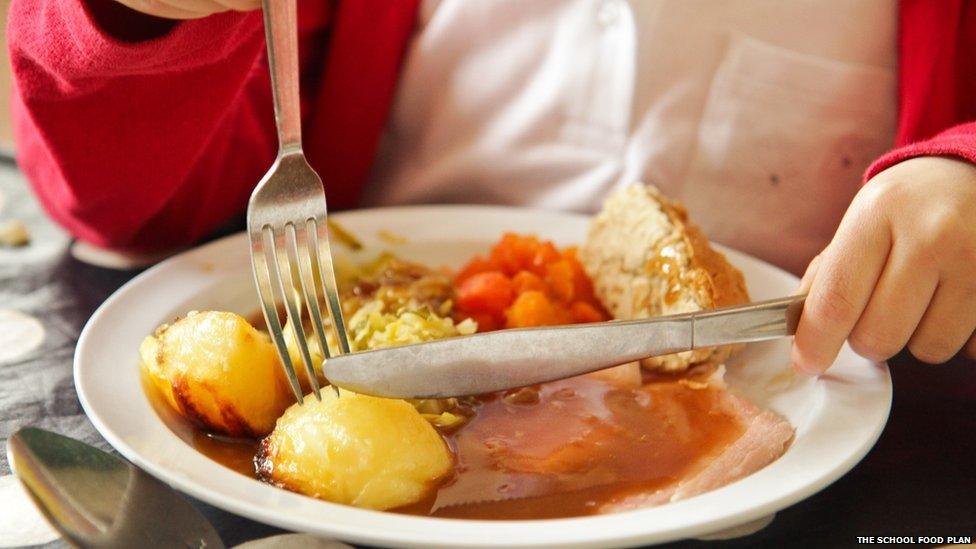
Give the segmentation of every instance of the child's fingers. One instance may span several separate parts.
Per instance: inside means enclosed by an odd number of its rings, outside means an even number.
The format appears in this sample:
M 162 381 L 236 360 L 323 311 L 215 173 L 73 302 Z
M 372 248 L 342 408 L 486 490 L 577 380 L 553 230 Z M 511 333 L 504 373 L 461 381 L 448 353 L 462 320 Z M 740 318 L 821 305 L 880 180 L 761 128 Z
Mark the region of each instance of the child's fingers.
M 169 19 L 194 19 L 206 16 L 211 13 L 197 11 L 176 7 L 159 0 L 116 0 L 120 3 L 132 9 L 146 14 Z
M 963 355 L 970 359 L 976 360 L 976 331 L 972 336 L 971 336 L 963 350 Z
M 823 254 L 821 253 L 813 258 L 807 268 L 801 280 L 797 294 L 807 293 L 812 285 L 818 271 L 821 260 Z
M 213 0 L 223 6 L 226 10 L 245 11 L 253 10 L 261 7 L 261 0 Z
M 909 349 L 916 358 L 926 363 L 937 364 L 949 360 L 963 347 L 972 336 L 976 325 L 976 289 L 968 286 L 968 279 L 964 282 L 956 279 L 941 282 L 937 289 L 914 334 L 908 344 Z
M 864 311 L 852 330 L 849 340 L 852 349 L 860 355 L 880 363 L 893 356 L 905 346 L 915 331 L 938 285 L 939 277 L 936 269 L 926 269 L 905 247 L 896 245 L 892 250 L 882 273 Z
M 171 19 L 196 19 L 229 9 L 217 3 L 213 0 L 117 0 L 121 3 L 131 8 L 144 13 L 159 17 Z
M 868 210 L 848 211 L 834 239 L 824 252 L 810 289 L 796 333 L 791 358 L 794 368 L 803 373 L 814 374 L 823 372 L 831 365 L 867 304 L 886 261 L 890 244 L 890 234 L 883 222 Z
M 223 3 L 217 0 L 157 0 L 161 3 L 165 3 L 174 8 L 190 12 L 206 15 L 228 11 L 230 8 Z

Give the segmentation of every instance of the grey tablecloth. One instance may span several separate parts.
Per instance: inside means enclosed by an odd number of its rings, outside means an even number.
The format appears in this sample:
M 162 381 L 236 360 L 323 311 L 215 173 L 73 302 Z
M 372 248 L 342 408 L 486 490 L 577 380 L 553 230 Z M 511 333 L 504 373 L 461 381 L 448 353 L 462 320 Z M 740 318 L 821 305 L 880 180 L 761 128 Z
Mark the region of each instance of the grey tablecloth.
M 116 289 L 138 271 L 115 271 L 91 266 L 74 259 L 69 252 L 70 241 L 66 234 L 46 218 L 31 195 L 22 175 L 10 162 L 0 164 L 0 219 L 19 219 L 27 223 L 32 237 L 31 245 L 21 248 L 0 248 L 0 309 L 12 309 L 39 319 L 45 328 L 45 337 L 40 347 L 15 361 L 0 365 L 0 443 L 4 448 L 10 434 L 21 426 L 41 427 L 73 437 L 114 453 L 111 447 L 103 440 L 83 413 L 74 388 L 72 373 L 72 360 L 76 341 L 88 316 Z M 229 545 L 281 532 L 280 530 L 233 515 L 199 502 L 194 502 L 215 525 L 223 540 Z M 11 473 L 5 451 L 0 453 L 0 476 Z M 67 546 L 59 541 L 50 546 Z

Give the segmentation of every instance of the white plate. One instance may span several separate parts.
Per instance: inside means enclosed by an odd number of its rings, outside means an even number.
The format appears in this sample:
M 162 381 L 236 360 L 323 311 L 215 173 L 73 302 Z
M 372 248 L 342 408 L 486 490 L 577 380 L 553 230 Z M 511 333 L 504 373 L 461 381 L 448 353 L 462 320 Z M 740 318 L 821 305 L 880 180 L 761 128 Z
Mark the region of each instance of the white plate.
M 203 456 L 172 432 L 155 413 L 140 384 L 137 351 L 140 341 L 158 325 L 193 309 L 217 309 L 249 314 L 257 309 L 245 235 L 234 235 L 178 255 L 135 277 L 98 308 L 81 334 L 75 357 L 75 382 L 82 405 L 97 429 L 120 453 L 151 474 L 178 489 L 221 508 L 269 524 L 353 542 L 397 547 L 590 547 L 654 543 L 705 535 L 764 517 L 816 493 L 852 468 L 874 444 L 887 419 L 892 393 L 887 368 L 863 360 L 845 348 L 828 375 L 814 380 L 791 375 L 788 368 L 789 342 L 784 340 L 751 346 L 729 365 L 728 379 L 734 388 L 786 417 L 796 428 L 795 441 L 783 457 L 755 474 L 720 489 L 687 500 L 663 506 L 603 516 L 538 521 L 477 521 L 420 517 L 377 512 L 328 503 L 279 489 L 239 474 Z M 370 249 L 388 248 L 404 257 L 430 264 L 456 267 L 476 253 L 482 253 L 506 231 L 535 234 L 564 246 L 579 243 L 586 233 L 586 216 L 505 208 L 451 206 L 367 210 L 338 214 L 337 219 L 361 238 Z M 730 260 L 744 272 L 752 297 L 757 300 L 788 295 L 798 286 L 796 277 L 744 254 L 725 249 Z M 382 230 L 410 237 L 406 245 L 392 246 L 376 236 Z

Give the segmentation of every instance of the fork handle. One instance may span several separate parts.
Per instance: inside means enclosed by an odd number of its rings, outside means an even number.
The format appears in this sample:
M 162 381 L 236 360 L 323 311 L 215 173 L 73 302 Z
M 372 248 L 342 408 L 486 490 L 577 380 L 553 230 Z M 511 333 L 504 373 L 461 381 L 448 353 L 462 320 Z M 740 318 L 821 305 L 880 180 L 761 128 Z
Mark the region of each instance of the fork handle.
M 301 117 L 300 108 L 296 0 L 263 0 L 264 23 L 275 109 L 275 115 L 279 141 L 279 154 L 294 150 L 301 150 Z

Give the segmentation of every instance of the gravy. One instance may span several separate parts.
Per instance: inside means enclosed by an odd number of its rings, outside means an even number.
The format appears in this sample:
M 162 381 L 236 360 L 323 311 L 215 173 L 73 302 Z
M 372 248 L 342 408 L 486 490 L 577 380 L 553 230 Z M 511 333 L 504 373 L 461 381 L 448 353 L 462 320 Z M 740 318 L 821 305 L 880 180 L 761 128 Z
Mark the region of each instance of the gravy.
M 539 519 L 597 514 L 602 506 L 631 495 L 667 489 L 696 472 L 741 435 L 744 426 L 719 405 L 720 390 L 696 387 L 680 380 L 668 378 L 647 379 L 639 388 L 623 388 L 588 375 L 512 392 L 482 396 L 474 403 L 475 415 L 463 428 L 443 434 L 456 458 L 455 472 L 423 501 L 393 512 L 442 517 L 478 519 Z M 156 411 L 180 438 L 208 457 L 244 475 L 255 477 L 253 460 L 258 441 L 229 439 L 208 435 L 172 411 L 151 383 L 144 385 Z

